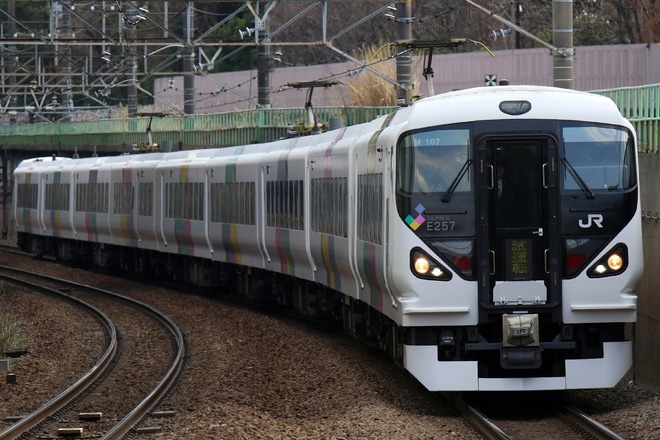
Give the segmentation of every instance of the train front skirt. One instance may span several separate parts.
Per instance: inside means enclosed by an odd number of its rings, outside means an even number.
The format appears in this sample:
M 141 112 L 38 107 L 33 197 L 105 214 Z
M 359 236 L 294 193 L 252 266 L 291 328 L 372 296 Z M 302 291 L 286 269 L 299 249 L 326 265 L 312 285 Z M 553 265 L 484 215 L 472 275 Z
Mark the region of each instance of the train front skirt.
M 604 357 L 595 359 L 587 359 L 565 360 L 566 375 L 561 377 L 526 377 L 504 378 L 479 378 L 477 361 L 438 361 L 438 347 L 429 345 L 404 345 L 404 367 L 430 391 L 523 391 L 609 388 L 614 386 L 627 372 L 632 366 L 632 341 L 627 341 L 603 343 Z

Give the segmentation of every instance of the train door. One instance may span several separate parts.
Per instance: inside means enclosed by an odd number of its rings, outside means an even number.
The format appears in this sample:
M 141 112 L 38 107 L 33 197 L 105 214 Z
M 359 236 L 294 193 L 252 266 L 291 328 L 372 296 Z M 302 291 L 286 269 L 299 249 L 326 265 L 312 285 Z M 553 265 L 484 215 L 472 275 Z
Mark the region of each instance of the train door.
M 480 170 L 480 218 L 488 221 L 482 221 L 480 228 L 480 254 L 482 273 L 480 279 L 480 301 L 484 311 L 504 308 L 509 311 L 513 308 L 556 305 L 559 299 L 560 267 L 557 258 L 559 254 L 556 161 L 556 144 L 553 139 L 540 137 L 527 139 L 516 137 L 515 139 L 495 138 L 484 140 L 478 147 L 481 161 L 487 165 Z

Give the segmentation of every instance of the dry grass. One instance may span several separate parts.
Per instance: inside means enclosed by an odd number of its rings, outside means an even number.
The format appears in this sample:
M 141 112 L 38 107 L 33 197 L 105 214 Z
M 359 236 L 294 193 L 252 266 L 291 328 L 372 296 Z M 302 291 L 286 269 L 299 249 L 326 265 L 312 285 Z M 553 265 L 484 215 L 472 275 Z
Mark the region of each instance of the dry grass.
M 4 314 L 0 314 L 0 357 L 3 357 L 4 353 L 13 349 L 17 349 L 22 347 L 22 336 L 19 328 L 14 319 L 11 315 L 3 313 Z
M 359 69 L 347 82 L 351 85 L 349 95 L 346 97 L 347 105 L 356 106 L 396 106 L 397 102 L 397 88 L 391 83 L 366 69 Z M 368 66 L 377 71 L 382 75 L 395 81 L 397 77 L 397 71 L 396 60 L 393 56 L 395 50 L 386 43 L 379 45 L 362 46 L 356 55 L 356 58 L 363 60 Z M 413 90 L 419 87 L 416 81 L 413 84 Z

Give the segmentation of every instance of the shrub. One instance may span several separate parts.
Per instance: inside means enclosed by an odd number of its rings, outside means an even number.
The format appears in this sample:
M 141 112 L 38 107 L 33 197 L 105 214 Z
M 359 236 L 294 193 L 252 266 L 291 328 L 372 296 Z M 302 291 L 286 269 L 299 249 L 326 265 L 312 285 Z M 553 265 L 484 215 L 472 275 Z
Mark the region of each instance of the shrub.
M 0 313 L 0 356 L 11 350 L 21 348 L 22 346 L 22 336 L 19 327 L 16 323 L 15 319 L 8 313 Z

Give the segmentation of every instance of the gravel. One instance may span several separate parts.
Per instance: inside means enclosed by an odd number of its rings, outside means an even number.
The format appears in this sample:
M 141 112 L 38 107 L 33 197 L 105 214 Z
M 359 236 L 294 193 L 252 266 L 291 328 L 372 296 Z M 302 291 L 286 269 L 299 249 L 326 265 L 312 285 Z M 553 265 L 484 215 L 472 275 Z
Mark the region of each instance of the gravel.
M 145 426 L 158 426 L 162 429 L 150 438 L 177 439 L 472 439 L 480 438 L 444 407 L 437 394 L 428 392 L 407 373 L 379 354 L 345 337 L 329 333 L 283 316 L 253 310 L 222 300 L 182 293 L 36 260 L 0 253 L 0 263 L 56 275 L 122 293 L 156 305 L 180 326 L 190 344 L 189 362 L 183 378 L 174 392 L 158 409 L 175 412 L 175 417 L 148 419 Z M 4 417 L 24 414 L 50 399 L 75 380 L 95 362 L 103 349 L 103 338 L 94 323 L 82 319 L 72 307 L 38 295 L 29 295 L 4 287 L 0 292 L 1 313 L 10 313 L 20 326 L 28 353 L 11 361 L 11 372 L 16 374 L 17 384 L 0 383 L 0 429 L 5 426 Z M 567 392 L 567 398 L 622 436 L 629 439 L 651 439 L 660 437 L 660 406 L 657 394 L 640 389 L 626 380 L 613 389 Z

